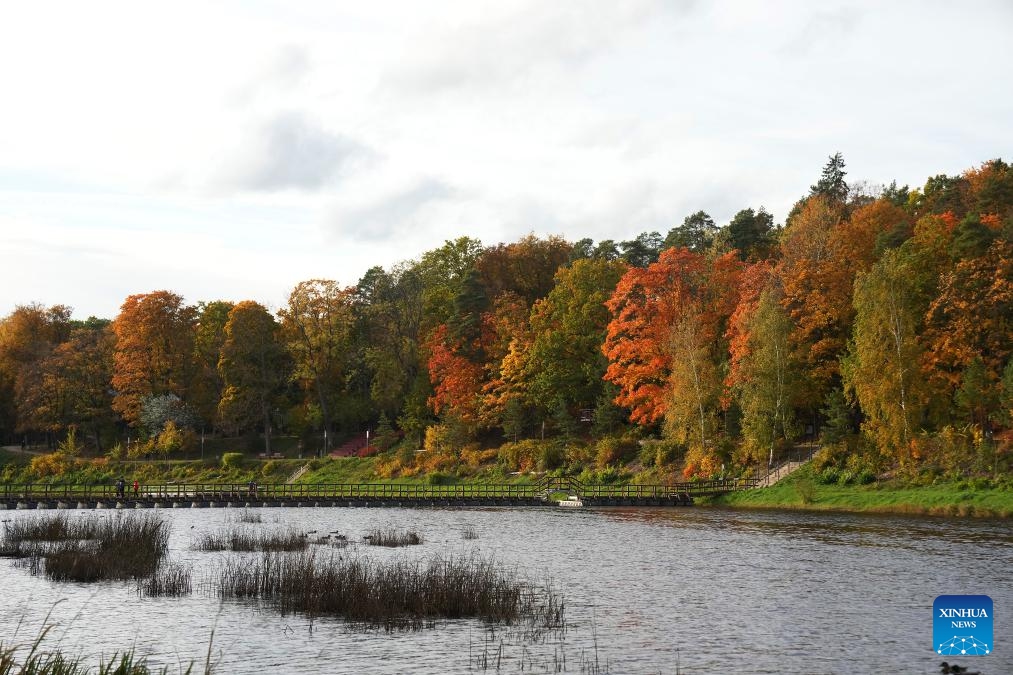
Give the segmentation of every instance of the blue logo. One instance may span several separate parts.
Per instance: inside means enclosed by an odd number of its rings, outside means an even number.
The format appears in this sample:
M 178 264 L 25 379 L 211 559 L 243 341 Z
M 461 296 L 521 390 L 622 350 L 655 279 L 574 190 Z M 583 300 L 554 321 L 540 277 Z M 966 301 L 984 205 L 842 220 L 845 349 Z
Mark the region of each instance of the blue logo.
M 939 595 L 933 603 L 933 633 L 934 651 L 941 655 L 969 656 L 990 654 L 994 650 L 993 637 L 993 603 L 991 597 L 984 595 Z

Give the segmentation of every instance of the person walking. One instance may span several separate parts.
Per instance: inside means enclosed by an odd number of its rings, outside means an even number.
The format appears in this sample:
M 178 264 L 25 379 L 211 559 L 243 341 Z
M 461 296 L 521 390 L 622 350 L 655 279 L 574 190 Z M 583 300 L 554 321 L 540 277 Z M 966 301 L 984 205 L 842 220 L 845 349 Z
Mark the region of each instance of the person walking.
M 118 498 L 123 498 L 125 490 L 125 481 L 123 477 L 120 477 L 116 482 L 116 490 Z
M 137 498 L 139 494 L 139 484 L 138 480 L 135 479 L 133 483 L 133 489 L 134 497 Z

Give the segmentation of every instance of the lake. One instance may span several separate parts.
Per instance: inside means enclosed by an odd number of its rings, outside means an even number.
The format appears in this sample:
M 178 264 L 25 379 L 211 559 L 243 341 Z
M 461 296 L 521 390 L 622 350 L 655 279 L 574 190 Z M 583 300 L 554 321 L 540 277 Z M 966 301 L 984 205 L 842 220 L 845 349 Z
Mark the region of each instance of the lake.
M 51 642 L 96 664 L 99 655 L 133 646 L 155 664 L 203 663 L 209 644 L 220 673 L 443 673 L 512 672 L 708 673 L 937 673 L 942 659 L 932 651 L 932 602 L 940 594 L 986 594 L 994 599 L 997 646 L 991 656 L 955 659 L 985 674 L 1013 673 L 1013 647 L 1007 626 L 1013 611 L 1013 528 L 1007 521 L 942 519 L 772 511 L 737 511 L 699 507 L 670 509 L 470 509 L 290 508 L 256 509 L 264 523 L 242 527 L 343 533 L 354 540 L 375 526 L 409 527 L 424 535 L 425 544 L 396 550 L 354 545 L 344 549 L 321 548 L 320 554 L 387 558 L 478 553 L 535 582 L 549 581 L 565 600 L 567 631 L 531 639 L 510 628 L 492 628 L 474 620 L 448 621 L 418 632 L 363 631 L 336 619 L 281 616 L 268 606 L 236 601 L 221 602 L 199 587 L 186 598 L 139 598 L 134 582 L 56 583 L 0 559 L 0 638 L 7 644 L 33 640 L 49 613 Z M 239 509 L 168 509 L 155 511 L 171 523 L 170 558 L 193 565 L 195 585 L 226 554 L 193 552 L 192 541 L 202 533 L 235 526 Z M 117 517 L 116 511 L 62 511 L 72 517 Z M 0 519 L 32 517 L 36 512 L 0 510 Z M 470 541 L 461 535 L 471 528 L 479 537 Z

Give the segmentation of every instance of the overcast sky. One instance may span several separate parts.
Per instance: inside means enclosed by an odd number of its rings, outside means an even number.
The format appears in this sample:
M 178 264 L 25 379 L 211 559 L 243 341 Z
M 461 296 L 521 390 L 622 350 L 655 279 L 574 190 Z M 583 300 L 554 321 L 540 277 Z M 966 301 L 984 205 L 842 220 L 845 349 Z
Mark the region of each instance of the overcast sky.
M 829 154 L 843 152 L 851 181 L 922 185 L 929 174 L 960 172 L 993 157 L 1013 158 L 1013 1 L 850 2 L 552 1 L 260 2 L 50 2 L 34 0 L 0 8 L 0 316 L 27 302 L 71 305 L 77 318 L 115 316 L 126 295 L 166 288 L 190 301 L 255 299 L 276 310 L 299 280 L 328 277 L 350 286 L 372 265 L 390 266 L 465 234 L 491 245 L 527 234 L 623 240 L 652 229 L 663 233 L 700 208 L 724 225 L 739 208 L 766 206 L 778 221 L 816 179 Z

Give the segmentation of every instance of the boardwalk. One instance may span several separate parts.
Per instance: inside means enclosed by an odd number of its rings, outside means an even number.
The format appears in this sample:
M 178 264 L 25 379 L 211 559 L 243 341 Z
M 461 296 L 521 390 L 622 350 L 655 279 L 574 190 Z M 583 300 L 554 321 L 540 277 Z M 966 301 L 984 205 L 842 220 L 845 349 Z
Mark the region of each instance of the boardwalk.
M 254 488 L 246 484 L 187 484 L 141 485 L 136 493 L 128 486 L 121 497 L 113 485 L 66 486 L 37 484 L 0 486 L 0 509 L 35 509 L 257 507 L 402 507 L 447 506 L 451 507 L 504 506 L 524 507 L 554 505 L 561 499 L 576 497 L 586 506 L 690 506 L 695 496 L 712 495 L 756 486 L 756 479 L 747 479 L 682 483 L 670 485 L 584 485 L 572 478 L 554 478 L 527 485 L 509 484 L 424 485 L 389 483 L 351 484 L 259 484 Z

